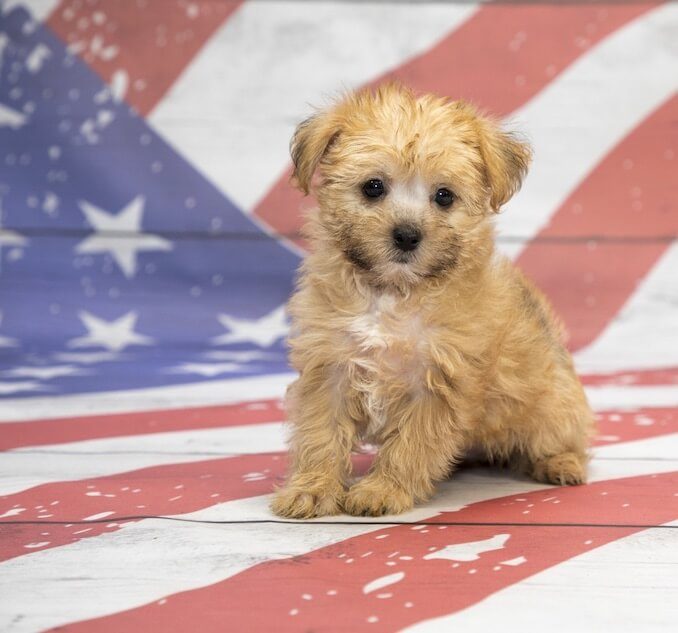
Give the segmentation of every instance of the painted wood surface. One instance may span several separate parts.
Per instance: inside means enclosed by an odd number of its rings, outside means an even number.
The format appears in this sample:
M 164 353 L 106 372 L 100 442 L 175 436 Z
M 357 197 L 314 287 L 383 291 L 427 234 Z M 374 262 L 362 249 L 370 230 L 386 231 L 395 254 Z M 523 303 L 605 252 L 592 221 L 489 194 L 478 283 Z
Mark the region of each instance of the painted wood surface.
M 678 4 L 671 2 L 566 3 L 368 2 L 273 0 L 7 0 L 0 4 L 0 631 L 204 631 L 507 631 L 669 631 L 677 628 L 678 558 L 678 155 Z M 286 363 L 284 303 L 306 245 L 298 234 L 306 201 L 289 187 L 288 139 L 297 123 L 339 89 L 375 83 L 397 77 L 417 89 L 471 99 L 524 132 L 536 146 L 535 164 L 522 190 L 498 219 L 498 245 L 550 296 L 570 332 L 569 344 L 599 422 L 589 485 L 565 489 L 545 486 L 509 473 L 468 464 L 441 486 L 433 499 L 403 516 L 374 519 L 342 516 L 303 522 L 280 521 L 267 509 L 270 495 L 285 473 L 285 418 L 280 399 L 293 376 Z M 356 471 L 364 473 L 373 457 L 355 455 Z

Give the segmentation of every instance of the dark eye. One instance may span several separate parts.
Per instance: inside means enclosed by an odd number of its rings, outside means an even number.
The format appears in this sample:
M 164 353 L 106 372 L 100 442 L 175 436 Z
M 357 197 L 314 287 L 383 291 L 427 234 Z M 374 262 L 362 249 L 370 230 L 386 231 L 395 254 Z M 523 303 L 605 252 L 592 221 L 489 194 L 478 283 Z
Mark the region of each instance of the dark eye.
M 363 184 L 362 189 L 364 195 L 369 198 L 378 198 L 385 194 L 385 189 L 383 181 L 379 179 L 370 179 Z
M 455 199 L 455 194 L 446 188 L 440 188 L 436 191 L 435 198 L 435 202 L 441 207 L 446 208 L 452 205 Z

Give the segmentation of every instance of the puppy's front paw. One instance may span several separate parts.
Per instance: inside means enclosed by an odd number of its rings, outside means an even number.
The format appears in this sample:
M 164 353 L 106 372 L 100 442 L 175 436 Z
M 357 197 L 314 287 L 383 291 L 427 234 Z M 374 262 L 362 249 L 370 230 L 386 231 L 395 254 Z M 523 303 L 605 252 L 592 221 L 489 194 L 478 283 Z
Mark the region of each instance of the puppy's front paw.
M 344 510 L 349 514 L 356 516 L 379 516 L 389 514 L 398 514 L 411 509 L 414 504 L 413 496 L 402 488 L 393 485 L 377 477 L 368 476 L 350 488 L 344 501 Z
M 586 482 L 586 471 L 587 457 L 573 452 L 567 452 L 539 460 L 534 463 L 531 475 L 536 480 L 540 482 L 561 485 L 578 485 Z
M 341 510 L 341 499 L 343 492 L 332 491 L 317 489 L 305 489 L 294 486 L 287 486 L 277 491 L 271 503 L 271 508 L 274 513 L 284 518 L 305 519 L 321 516 L 338 514 Z

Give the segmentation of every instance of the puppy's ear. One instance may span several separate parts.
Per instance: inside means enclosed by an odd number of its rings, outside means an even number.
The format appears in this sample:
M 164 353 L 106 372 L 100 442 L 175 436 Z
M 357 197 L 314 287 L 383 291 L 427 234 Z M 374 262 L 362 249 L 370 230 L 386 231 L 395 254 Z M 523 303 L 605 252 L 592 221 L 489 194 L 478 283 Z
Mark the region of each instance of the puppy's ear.
M 337 118 L 332 112 L 321 111 L 302 122 L 295 131 L 290 144 L 290 151 L 294 166 L 293 179 L 300 190 L 308 194 L 312 178 L 322 158 L 339 134 L 340 130 Z
M 490 119 L 480 117 L 478 121 L 479 143 L 480 149 L 485 166 L 486 185 L 490 193 L 490 207 L 496 212 L 518 191 L 527 172 L 532 156 L 531 147 L 525 142 L 520 140 L 512 133 L 502 130 L 498 124 Z

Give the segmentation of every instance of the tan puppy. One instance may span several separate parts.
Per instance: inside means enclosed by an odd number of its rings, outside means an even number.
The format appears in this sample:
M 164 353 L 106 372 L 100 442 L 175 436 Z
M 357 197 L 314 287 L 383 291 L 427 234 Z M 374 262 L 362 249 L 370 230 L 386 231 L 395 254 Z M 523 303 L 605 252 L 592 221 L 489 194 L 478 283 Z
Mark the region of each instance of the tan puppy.
M 288 412 L 293 427 L 290 479 L 275 495 L 271 508 L 280 516 L 302 518 L 346 512 L 357 516 L 400 513 L 432 495 L 435 482 L 446 477 L 454 464 L 470 451 L 479 451 L 491 461 L 518 467 L 540 482 L 575 485 L 585 481 L 588 440 L 594 420 L 561 338 L 561 330 L 544 297 L 505 259 L 494 251 L 492 217 L 519 187 L 530 159 L 530 148 L 467 104 L 427 95 L 420 97 L 393 83 L 372 91 L 362 91 L 301 123 L 291 143 L 297 184 L 307 194 L 316 170 L 318 207 L 307 227 L 312 250 L 302 266 L 298 289 L 288 305 L 292 319 L 291 362 L 301 375 L 288 389 Z M 346 490 L 351 472 L 350 451 L 363 439 L 381 446 L 369 474 Z

